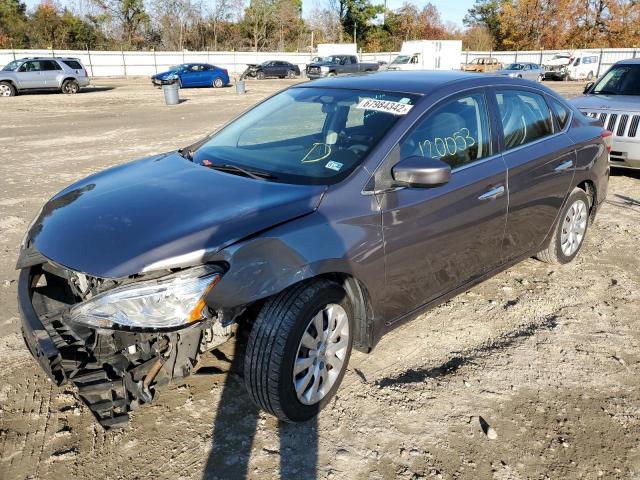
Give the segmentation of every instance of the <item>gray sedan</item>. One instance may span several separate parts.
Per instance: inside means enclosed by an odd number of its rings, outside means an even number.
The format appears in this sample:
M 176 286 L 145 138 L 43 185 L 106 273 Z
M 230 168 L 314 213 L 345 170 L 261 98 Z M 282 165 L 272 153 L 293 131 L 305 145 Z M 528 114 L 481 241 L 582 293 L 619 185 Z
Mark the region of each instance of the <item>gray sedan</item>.
M 512 63 L 503 69 L 495 71 L 495 74 L 517 78 L 521 78 L 539 82 L 543 81 L 545 70 L 540 65 L 533 63 Z

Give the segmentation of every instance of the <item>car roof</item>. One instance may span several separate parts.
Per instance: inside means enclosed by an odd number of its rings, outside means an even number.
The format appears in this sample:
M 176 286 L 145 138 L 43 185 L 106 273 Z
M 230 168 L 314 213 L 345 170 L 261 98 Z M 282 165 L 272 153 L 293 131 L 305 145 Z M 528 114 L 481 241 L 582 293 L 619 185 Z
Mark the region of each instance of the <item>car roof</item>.
M 42 56 L 38 57 L 25 57 L 15 60 L 18 61 L 41 60 L 62 60 L 60 61 L 69 60 L 80 61 L 80 59 L 75 57 L 47 57 Z
M 429 94 L 453 83 L 468 87 L 477 87 L 491 85 L 520 85 L 530 87 L 536 87 L 541 90 L 548 90 L 527 80 L 515 79 L 497 75 L 487 75 L 458 71 L 385 71 L 381 72 L 358 74 L 319 79 L 297 85 L 291 88 L 308 87 L 341 88 L 359 90 L 368 90 L 418 94 L 422 95 Z
M 621 64 L 640 64 L 640 58 L 631 58 L 629 59 L 621 60 L 617 62 L 616 61 L 616 65 Z

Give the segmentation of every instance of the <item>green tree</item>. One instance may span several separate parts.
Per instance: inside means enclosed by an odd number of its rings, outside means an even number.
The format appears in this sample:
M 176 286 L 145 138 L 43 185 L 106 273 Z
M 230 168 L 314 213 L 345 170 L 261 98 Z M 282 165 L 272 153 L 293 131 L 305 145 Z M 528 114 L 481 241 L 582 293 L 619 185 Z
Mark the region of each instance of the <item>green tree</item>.
M 27 22 L 26 9 L 26 5 L 18 0 L 0 0 L 0 47 L 4 48 L 11 47 L 22 48 L 28 45 L 28 38 L 26 34 Z
M 384 5 L 374 5 L 368 0 L 339 0 L 338 4 L 340 21 L 344 32 L 353 40 L 353 33 L 356 32 L 356 40 L 364 43 L 368 29 L 374 18 L 379 14 L 384 12 Z
M 136 44 L 142 44 L 144 41 L 142 28 L 149 23 L 150 18 L 145 9 L 144 0 L 92 0 L 103 12 L 103 20 L 107 21 L 111 20 L 118 26 L 121 32 L 121 40 L 128 46 L 132 46 Z
M 463 20 L 465 27 L 481 26 L 485 27 L 492 35 L 496 46 L 501 47 L 503 43 L 503 35 L 501 27 L 501 14 L 504 3 L 511 3 L 511 0 L 476 0 L 474 6 L 469 9 Z

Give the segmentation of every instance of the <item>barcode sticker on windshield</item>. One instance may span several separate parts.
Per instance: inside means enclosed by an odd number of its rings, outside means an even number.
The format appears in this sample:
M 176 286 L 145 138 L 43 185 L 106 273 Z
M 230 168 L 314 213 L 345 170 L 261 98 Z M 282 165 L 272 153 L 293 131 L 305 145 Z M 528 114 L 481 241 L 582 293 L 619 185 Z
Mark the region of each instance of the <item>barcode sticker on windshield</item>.
M 355 108 L 358 109 L 379 111 L 396 115 L 406 115 L 411 110 L 412 106 L 405 103 L 367 98 L 363 98 Z

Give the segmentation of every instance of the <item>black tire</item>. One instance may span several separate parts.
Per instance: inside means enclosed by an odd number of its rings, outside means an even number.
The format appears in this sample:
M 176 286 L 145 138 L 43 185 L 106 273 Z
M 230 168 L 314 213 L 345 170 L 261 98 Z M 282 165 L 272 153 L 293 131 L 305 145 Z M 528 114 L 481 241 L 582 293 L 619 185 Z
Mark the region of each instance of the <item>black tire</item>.
M 589 72 L 586 79 L 588 80 L 586 81 L 590 81 L 592 80 L 594 75 L 593 72 Z
M 336 73 L 333 71 L 327 73 L 327 77 L 332 77 L 336 76 Z
M 11 82 L 6 81 L 2 81 L 1 83 L 0 81 L 0 96 L 8 96 L 6 97 L 14 96 L 18 93 L 16 89 Z
M 68 79 L 63 82 L 61 89 L 63 93 L 68 94 L 75 94 L 79 92 L 80 91 L 80 87 L 77 81 L 72 79 Z
M 224 86 L 224 82 L 222 78 L 220 77 L 216 77 L 213 82 L 213 84 L 212 84 L 214 88 L 220 88 Z
M 265 78 L 265 73 L 262 71 L 258 71 L 256 74 L 256 78 L 259 80 L 264 80 Z
M 288 70 L 287 74 L 287 78 L 292 79 L 293 79 L 297 76 L 296 75 L 295 71 L 291 70 Z
M 328 280 L 318 280 L 297 285 L 268 300 L 262 308 L 253 326 L 247 345 L 244 362 L 244 382 L 250 397 L 258 406 L 280 419 L 289 422 L 302 422 L 314 417 L 323 408 L 336 392 L 346 370 L 352 347 L 353 329 L 353 307 L 341 286 Z M 329 304 L 336 304 L 341 306 L 347 314 L 350 334 L 342 369 L 328 393 L 317 403 L 310 405 L 302 403 L 298 398 L 294 385 L 293 369 L 302 337 L 314 316 Z
M 539 259 L 544 262 L 552 264 L 566 264 L 572 261 L 578 254 L 583 244 L 588 231 L 590 212 L 590 200 L 586 193 L 581 189 L 575 188 L 569 196 L 559 216 L 551 237 L 549 245 L 535 256 Z M 583 202 L 586 208 L 584 232 L 577 245 L 575 251 L 568 255 L 562 250 L 562 239 L 563 231 L 566 227 L 566 221 L 569 215 L 569 210 L 579 201 Z

